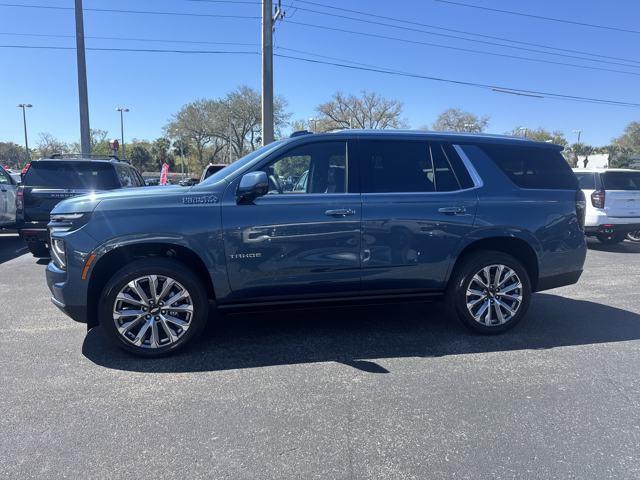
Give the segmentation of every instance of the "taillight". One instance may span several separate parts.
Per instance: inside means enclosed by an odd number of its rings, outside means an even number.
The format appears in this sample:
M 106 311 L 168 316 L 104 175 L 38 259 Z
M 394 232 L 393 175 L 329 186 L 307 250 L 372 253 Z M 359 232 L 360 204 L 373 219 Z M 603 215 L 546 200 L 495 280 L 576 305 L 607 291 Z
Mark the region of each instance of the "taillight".
M 30 167 L 30 163 L 26 163 L 21 172 L 22 175 L 25 175 L 29 169 Z
M 594 191 L 591 195 L 591 200 L 593 207 L 598 208 L 604 208 L 605 204 L 605 191 L 601 190 L 596 190 L 598 191 Z
M 583 190 L 576 190 L 575 202 L 576 214 L 580 228 L 584 230 L 586 211 L 586 199 Z
M 21 212 L 23 210 L 24 204 L 24 192 L 23 187 L 18 187 L 18 189 L 16 193 L 16 210 Z

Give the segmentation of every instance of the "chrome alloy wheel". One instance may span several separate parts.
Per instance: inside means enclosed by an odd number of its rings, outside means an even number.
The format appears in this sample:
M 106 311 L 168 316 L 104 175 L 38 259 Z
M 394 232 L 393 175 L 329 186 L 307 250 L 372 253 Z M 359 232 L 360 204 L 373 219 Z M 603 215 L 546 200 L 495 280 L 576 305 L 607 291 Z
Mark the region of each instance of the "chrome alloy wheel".
M 635 242 L 640 242 L 640 230 L 636 231 L 630 232 L 627 234 L 627 237 L 630 241 Z
M 146 275 L 130 281 L 117 294 L 113 309 L 113 318 L 118 332 L 126 341 L 138 347 L 155 349 L 173 344 L 182 338 L 190 326 L 194 311 L 193 302 L 191 296 L 185 287 L 175 280 L 169 277 L 158 275 Z
M 495 264 L 484 267 L 473 276 L 466 290 L 466 306 L 475 321 L 484 326 L 496 326 L 504 324 L 512 319 L 517 313 L 523 301 L 523 287 L 520 279 L 514 270 L 504 265 Z

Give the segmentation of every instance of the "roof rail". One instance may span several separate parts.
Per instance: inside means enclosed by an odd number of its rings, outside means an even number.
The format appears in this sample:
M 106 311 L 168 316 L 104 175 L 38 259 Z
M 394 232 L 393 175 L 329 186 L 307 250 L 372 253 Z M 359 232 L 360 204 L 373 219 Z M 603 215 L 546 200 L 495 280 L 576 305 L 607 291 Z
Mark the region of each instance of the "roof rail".
M 309 135 L 313 134 L 313 132 L 306 130 L 300 130 L 298 131 L 293 131 L 295 132 L 291 133 L 290 138 L 292 138 L 300 136 Z
M 54 153 L 42 158 L 49 159 L 89 159 L 102 160 L 123 161 L 127 161 L 118 157 L 117 155 L 108 155 L 94 154 L 86 155 L 74 153 L 71 154 L 67 153 Z

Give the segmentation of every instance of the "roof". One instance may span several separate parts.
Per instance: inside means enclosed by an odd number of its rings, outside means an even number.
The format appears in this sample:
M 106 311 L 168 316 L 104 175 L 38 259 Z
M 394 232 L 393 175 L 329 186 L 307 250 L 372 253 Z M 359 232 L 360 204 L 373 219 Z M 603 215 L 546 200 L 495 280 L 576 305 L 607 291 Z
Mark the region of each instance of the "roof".
M 477 143 L 513 144 L 524 145 L 522 144 L 558 149 L 563 147 L 559 145 L 545 142 L 538 142 L 527 138 L 504 135 L 477 133 L 441 132 L 418 130 L 384 129 L 346 129 L 325 133 L 319 133 L 315 134 L 310 132 L 306 135 L 298 132 L 294 139 L 307 138 L 312 135 L 315 137 L 336 136 L 379 137 L 396 137 L 400 138 L 417 137 L 423 137 L 427 139 L 458 142 L 462 143 L 471 141 Z
M 62 157 L 50 158 L 43 158 L 31 161 L 31 163 L 38 162 L 60 162 L 62 161 L 67 162 L 71 162 L 84 163 L 89 162 L 108 163 L 121 162 L 128 163 L 124 160 L 116 158 L 118 157 L 108 158 L 97 158 L 75 157 L 68 157 L 60 156 Z
M 624 168 L 597 168 L 573 168 L 573 171 L 577 173 L 595 173 L 616 172 L 640 172 L 640 170 L 636 169 Z

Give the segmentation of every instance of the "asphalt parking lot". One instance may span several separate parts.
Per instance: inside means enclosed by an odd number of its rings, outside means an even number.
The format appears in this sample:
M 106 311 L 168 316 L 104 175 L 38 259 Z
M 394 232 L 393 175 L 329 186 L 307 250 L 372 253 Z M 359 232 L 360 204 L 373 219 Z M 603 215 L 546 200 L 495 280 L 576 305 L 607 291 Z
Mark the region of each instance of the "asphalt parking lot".
M 0 234 L 0 478 L 134 478 L 327 479 L 574 478 L 578 479 L 640 478 L 640 246 L 627 243 L 607 248 L 591 241 L 585 272 L 579 284 L 535 295 L 528 318 L 511 332 L 499 337 L 474 336 L 446 317 L 438 304 L 405 304 L 337 309 L 299 310 L 231 316 L 209 329 L 205 339 L 187 352 L 166 359 L 146 361 L 129 356 L 105 343 L 98 329 L 87 333 L 85 327 L 68 319 L 51 304 L 44 280 L 44 262 L 35 262 L 14 235 Z

